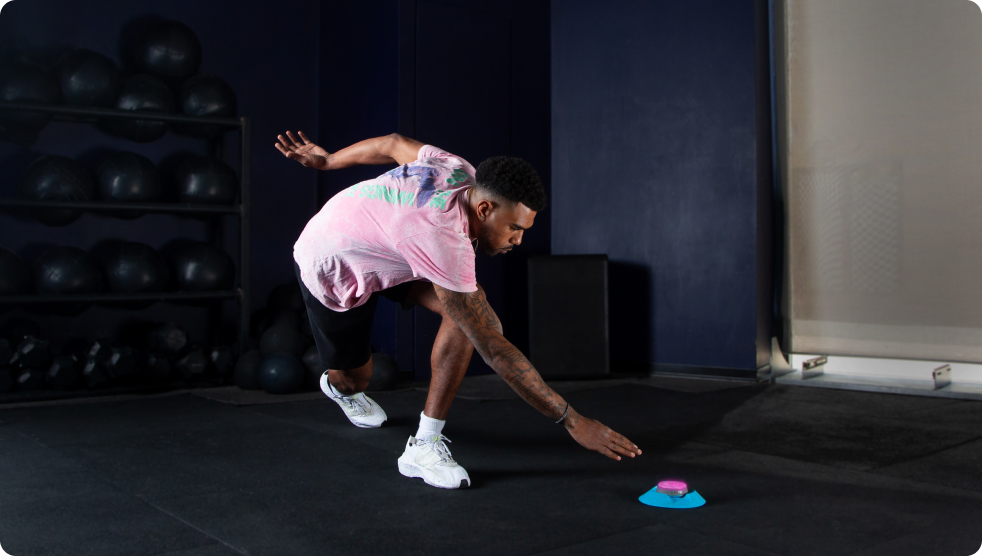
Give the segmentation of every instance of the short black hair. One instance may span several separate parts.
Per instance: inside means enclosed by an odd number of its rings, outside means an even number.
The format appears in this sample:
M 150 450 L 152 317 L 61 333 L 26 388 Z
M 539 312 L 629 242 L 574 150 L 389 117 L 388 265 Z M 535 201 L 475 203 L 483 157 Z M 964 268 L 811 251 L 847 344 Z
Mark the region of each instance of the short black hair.
M 477 167 L 476 180 L 478 187 L 488 191 L 502 199 L 523 204 L 537 213 L 546 207 L 546 195 L 541 179 L 531 164 L 521 158 L 504 156 L 495 156 L 485 160 Z

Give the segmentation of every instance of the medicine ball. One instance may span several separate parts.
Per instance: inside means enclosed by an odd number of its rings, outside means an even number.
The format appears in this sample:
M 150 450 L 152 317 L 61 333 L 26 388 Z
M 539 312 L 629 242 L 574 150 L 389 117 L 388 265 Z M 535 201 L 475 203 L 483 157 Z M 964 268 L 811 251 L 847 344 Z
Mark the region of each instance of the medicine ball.
M 307 348 L 307 344 L 306 339 L 302 336 L 297 328 L 283 324 L 269 327 L 262 335 L 260 339 L 260 350 L 264 357 L 268 357 L 275 353 L 289 353 L 298 358 L 302 356 Z
M 267 300 L 267 306 L 270 310 L 279 309 L 287 309 L 301 313 L 305 313 L 307 309 L 303 297 L 299 284 L 296 280 L 275 287 L 269 294 Z
M 279 325 L 287 326 L 297 331 L 301 331 L 302 320 L 307 318 L 305 314 L 301 314 L 288 309 L 278 309 L 274 310 L 269 310 L 266 317 L 268 323 L 266 329 Z
M 76 49 L 65 56 L 60 63 L 56 73 L 64 103 L 69 105 L 99 107 L 111 107 L 117 99 L 121 83 L 120 73 L 114 61 L 104 55 L 85 49 Z
M 197 242 L 192 242 L 179 246 L 174 252 L 172 262 L 175 280 L 178 290 L 183 291 L 206 291 L 227 290 L 233 287 L 235 275 L 235 266 L 230 256 L 222 249 L 212 244 Z
M 107 257 L 105 267 L 105 274 L 111 291 L 117 293 L 142 293 L 162 291 L 166 288 L 169 282 L 169 269 L 163 257 L 152 247 L 143 243 L 125 242 L 113 246 Z
M 205 74 L 192 77 L 181 84 L 178 93 L 178 106 L 184 114 L 192 116 L 219 117 L 231 118 L 237 115 L 237 99 L 235 93 L 227 83 L 218 76 Z M 191 124 L 183 123 L 176 126 L 179 132 L 193 137 L 206 139 L 216 137 L 228 130 L 224 127 L 205 124 Z
M 259 382 L 259 371 L 263 361 L 262 355 L 259 351 L 254 349 L 247 352 L 242 355 L 235 364 L 234 379 L 235 383 L 239 388 L 249 390 L 257 390 L 262 388 Z
M 372 360 L 373 366 L 372 375 L 367 389 L 370 391 L 380 391 L 390 389 L 397 381 L 399 371 L 398 366 L 392 357 L 384 353 L 377 352 L 372 354 Z
M 159 78 L 175 86 L 197 73 L 202 57 L 201 45 L 195 33 L 188 26 L 176 21 L 162 21 L 151 26 L 137 42 L 134 59 L 141 71 Z
M 94 182 L 88 171 L 79 163 L 67 157 L 61 156 L 43 156 L 34 161 L 22 175 L 19 186 L 21 199 L 48 201 L 89 201 L 95 199 L 96 191 Z M 64 226 L 78 219 L 84 211 L 75 209 L 35 209 L 30 212 L 38 221 L 51 226 Z
M 48 105 L 61 103 L 61 96 L 57 81 L 47 72 L 39 67 L 18 61 L 12 60 L 0 64 L 0 101 Z M 51 120 L 51 114 L 38 112 L 2 111 L 0 115 L 0 127 L 10 133 L 26 135 L 37 135 Z
M 33 264 L 33 277 L 36 291 L 41 294 L 89 294 L 102 292 L 105 287 L 102 273 L 99 264 L 86 251 L 73 247 L 54 247 L 44 252 Z
M 13 295 L 29 293 L 32 291 L 32 282 L 30 269 L 26 263 L 14 252 L 0 246 L 0 295 Z M 0 367 L 4 362 L 0 360 Z
M 147 158 L 132 152 L 118 152 L 109 156 L 99 167 L 96 174 L 96 180 L 101 198 L 111 202 L 159 202 L 164 196 L 164 180 L 154 164 Z M 139 211 L 128 211 L 124 213 L 115 213 L 116 216 L 129 219 L 141 216 L 143 213 Z
M 223 162 L 215 158 L 204 156 L 186 158 L 178 167 L 176 171 L 176 180 L 181 202 L 205 204 L 230 204 L 234 202 L 237 194 L 237 178 L 233 169 Z
M 116 109 L 141 112 L 159 112 L 170 113 L 175 111 L 175 100 L 172 92 L 164 82 L 150 75 L 133 75 L 123 80 L 115 105 Z M 135 142 L 151 142 L 161 138 L 167 131 L 169 126 L 167 122 L 147 120 L 115 119 L 107 124 L 110 132 Z
M 307 389 L 315 391 L 319 389 L 320 378 L 327 370 L 323 366 L 318 352 L 316 346 L 310 346 L 301 359 L 301 361 L 307 370 L 307 377 L 305 383 Z
M 259 374 L 259 382 L 263 389 L 270 394 L 289 394 L 297 392 L 303 386 L 306 373 L 304 366 L 296 356 L 288 353 L 277 353 L 269 356 L 261 363 Z

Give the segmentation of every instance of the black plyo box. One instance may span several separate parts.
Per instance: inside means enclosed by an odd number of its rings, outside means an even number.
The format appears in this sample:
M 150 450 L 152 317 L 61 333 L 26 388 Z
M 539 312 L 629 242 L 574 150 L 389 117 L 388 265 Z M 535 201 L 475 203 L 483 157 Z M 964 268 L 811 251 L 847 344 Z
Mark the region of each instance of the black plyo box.
M 529 257 L 528 262 L 530 360 L 544 378 L 583 378 L 607 375 L 609 371 L 608 280 L 608 260 L 606 255 L 558 255 Z

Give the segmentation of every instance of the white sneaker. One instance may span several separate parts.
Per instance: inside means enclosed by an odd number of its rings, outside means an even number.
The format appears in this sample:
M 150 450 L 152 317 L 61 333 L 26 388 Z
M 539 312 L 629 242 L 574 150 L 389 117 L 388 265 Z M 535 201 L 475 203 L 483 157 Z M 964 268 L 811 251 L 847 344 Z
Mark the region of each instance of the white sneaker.
M 467 471 L 456 463 L 444 441 L 451 442 L 445 436 L 439 435 L 430 440 L 423 440 L 410 436 L 404 453 L 398 460 L 399 471 L 403 476 L 414 478 L 423 478 L 425 483 L 439 488 L 450 489 L 455 489 L 467 487 L 471 484 Z
M 335 390 L 328 382 L 328 373 L 324 372 L 320 380 L 320 389 L 341 407 L 350 421 L 355 425 L 362 428 L 377 428 L 388 419 L 386 414 L 376 402 L 363 393 L 358 393 L 353 396 L 345 396 Z

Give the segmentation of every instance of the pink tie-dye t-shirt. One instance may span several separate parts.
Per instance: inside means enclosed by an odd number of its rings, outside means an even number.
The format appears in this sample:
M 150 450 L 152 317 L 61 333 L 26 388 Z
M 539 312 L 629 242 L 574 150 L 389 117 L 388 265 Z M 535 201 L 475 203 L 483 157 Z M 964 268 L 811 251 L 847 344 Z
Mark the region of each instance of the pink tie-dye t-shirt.
M 469 238 L 466 199 L 466 191 L 474 185 L 475 170 L 467 161 L 427 144 L 419 150 L 417 161 L 397 167 L 375 179 L 356 184 L 335 195 L 308 223 L 294 246 L 294 257 L 299 267 L 302 281 L 313 295 L 333 311 L 343 311 L 364 304 L 371 294 L 411 280 L 426 280 L 459 293 L 477 291 L 474 246 Z

